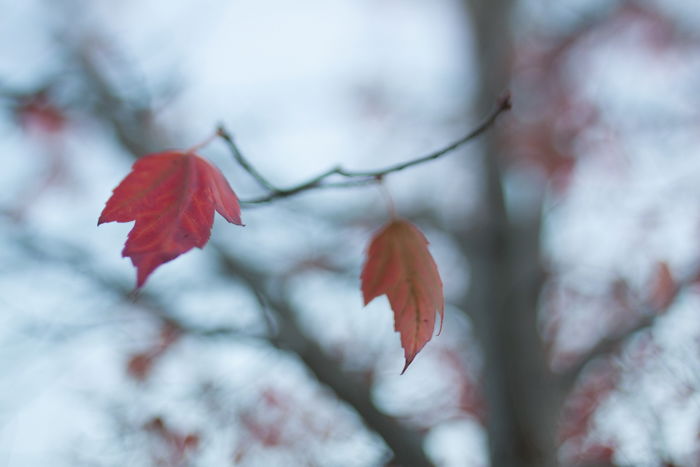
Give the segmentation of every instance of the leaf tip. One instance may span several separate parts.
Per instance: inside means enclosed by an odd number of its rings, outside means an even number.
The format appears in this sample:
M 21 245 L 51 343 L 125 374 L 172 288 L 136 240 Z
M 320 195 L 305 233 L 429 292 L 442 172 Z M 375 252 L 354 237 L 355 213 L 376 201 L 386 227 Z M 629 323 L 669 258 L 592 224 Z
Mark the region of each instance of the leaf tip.
M 439 329 L 437 333 L 438 337 L 441 333 L 443 329 L 444 319 L 444 296 L 443 298 L 443 304 L 442 302 L 440 309 L 439 307 L 440 324 Z
M 140 270 L 138 271 L 137 272 L 137 277 L 136 284 L 134 289 L 134 293 L 135 293 L 142 289 L 142 288 L 145 284 L 147 277 L 147 275 L 143 274 Z
M 365 287 L 365 285 L 363 281 L 362 288 L 362 296 L 363 306 L 366 307 L 375 297 L 371 296 L 371 295 Z
M 145 284 L 147 280 L 157 267 L 164 263 L 159 263 L 155 264 L 151 263 L 149 264 L 135 264 L 137 271 L 137 277 L 135 290 L 140 290 Z M 133 263 L 133 256 L 132 261 Z
M 229 212 L 217 209 L 217 212 L 228 222 L 235 225 L 241 226 L 245 226 L 241 218 L 240 211 Z
M 405 364 L 400 374 L 401 375 L 403 375 L 406 371 L 407 369 L 414 359 L 416 355 L 415 353 L 414 355 L 410 356 L 406 356 L 405 363 Z

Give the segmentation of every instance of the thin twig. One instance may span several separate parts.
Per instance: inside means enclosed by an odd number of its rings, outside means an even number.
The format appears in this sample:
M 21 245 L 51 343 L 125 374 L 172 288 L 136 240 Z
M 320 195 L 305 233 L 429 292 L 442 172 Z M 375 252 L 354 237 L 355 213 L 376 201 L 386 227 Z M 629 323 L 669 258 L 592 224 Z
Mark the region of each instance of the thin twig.
M 270 202 L 277 199 L 289 197 L 306 191 L 318 188 L 344 188 L 369 185 L 376 182 L 384 176 L 396 172 L 437 159 L 454 151 L 466 143 L 474 139 L 483 133 L 494 124 L 499 115 L 511 108 L 510 94 L 506 93 L 499 99 L 498 104 L 484 120 L 475 128 L 463 137 L 440 149 L 423 156 L 378 170 L 353 171 L 347 170 L 339 166 L 326 170 L 304 182 L 288 188 L 277 188 L 258 171 L 250 163 L 241 153 L 230 134 L 223 126 L 219 126 L 217 133 L 227 144 L 234 158 L 241 166 L 247 172 L 269 193 L 257 198 L 241 201 L 242 204 L 260 204 Z M 338 176 L 351 179 L 357 179 L 346 182 L 322 183 L 331 176 Z
M 231 134 L 220 124 L 217 130 L 217 135 L 221 137 L 225 141 L 237 163 L 247 172 L 264 188 L 269 191 L 274 192 L 281 191 L 276 188 L 259 172 L 249 163 L 238 148 Z

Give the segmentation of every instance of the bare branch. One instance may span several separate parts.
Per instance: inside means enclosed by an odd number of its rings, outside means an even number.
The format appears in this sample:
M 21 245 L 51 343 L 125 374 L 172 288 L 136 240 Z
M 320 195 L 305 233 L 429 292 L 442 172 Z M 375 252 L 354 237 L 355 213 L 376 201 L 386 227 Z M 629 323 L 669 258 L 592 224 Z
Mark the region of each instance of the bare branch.
M 676 282 L 672 291 L 670 292 L 668 300 L 661 307 L 652 303 L 643 304 L 640 316 L 632 325 L 619 330 L 608 336 L 602 339 L 579 361 L 566 371 L 565 375 L 566 379 L 566 384 L 570 386 L 577 380 L 578 376 L 586 365 L 596 359 L 603 356 L 608 355 L 616 351 L 633 335 L 644 330 L 652 328 L 660 317 L 664 316 L 664 312 L 672 306 L 678 299 L 682 291 L 696 283 L 698 275 L 700 272 L 700 267 L 696 267 L 681 280 Z
M 351 171 L 338 166 L 322 172 L 306 181 L 288 188 L 277 188 L 262 175 L 242 154 L 231 135 L 223 126 L 219 126 L 217 133 L 226 143 L 234 158 L 241 166 L 247 172 L 269 193 L 261 197 L 248 200 L 241 200 L 242 204 L 260 204 L 270 202 L 277 199 L 290 197 L 303 192 L 319 188 L 344 188 L 362 186 L 372 183 L 389 174 L 393 173 L 437 159 L 454 151 L 463 145 L 479 136 L 494 124 L 498 116 L 511 108 L 510 93 L 505 93 L 498 101 L 497 105 L 481 123 L 467 134 L 461 138 L 442 148 L 423 156 L 416 158 L 378 170 L 369 170 Z M 325 180 L 333 176 L 343 177 L 353 180 L 346 182 L 324 183 Z

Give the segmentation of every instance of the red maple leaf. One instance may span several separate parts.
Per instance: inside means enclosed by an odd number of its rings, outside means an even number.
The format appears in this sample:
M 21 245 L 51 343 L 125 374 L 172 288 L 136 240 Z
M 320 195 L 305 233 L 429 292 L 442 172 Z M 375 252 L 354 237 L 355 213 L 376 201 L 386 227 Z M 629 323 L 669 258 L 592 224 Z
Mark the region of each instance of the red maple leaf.
M 402 374 L 406 370 L 417 354 L 432 337 L 434 331 L 436 314 L 440 312 L 441 322 L 444 317 L 444 300 L 442 283 L 435 262 L 427 249 L 428 241 L 419 229 L 405 220 L 395 219 L 386 224 L 372 239 L 367 254 L 367 259 L 361 275 L 362 289 L 365 305 L 380 295 L 386 295 L 394 312 L 395 330 L 400 333 L 406 361 Z
M 121 256 L 130 258 L 137 270 L 137 288 L 142 287 L 148 276 L 158 267 L 195 247 L 202 248 L 209 239 L 215 210 L 231 223 L 242 225 L 238 198 L 220 171 L 206 160 L 191 152 L 170 151 L 146 156 L 135 162 L 131 171 L 114 190 L 99 219 L 98 225 L 107 222 L 136 222 L 129 234 Z

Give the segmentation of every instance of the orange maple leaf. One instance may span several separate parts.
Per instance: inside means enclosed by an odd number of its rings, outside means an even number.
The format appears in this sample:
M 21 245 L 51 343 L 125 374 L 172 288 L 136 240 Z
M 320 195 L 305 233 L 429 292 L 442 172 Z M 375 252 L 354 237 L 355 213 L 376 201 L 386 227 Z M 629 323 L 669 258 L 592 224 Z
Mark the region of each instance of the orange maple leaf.
M 229 222 L 241 225 L 239 201 L 237 197 L 219 169 L 204 159 L 191 152 L 170 151 L 145 156 L 134 163 L 132 170 L 114 190 L 99 219 L 98 225 L 107 222 L 136 222 L 129 234 L 121 256 L 130 258 L 137 270 L 137 288 L 142 287 L 148 276 L 158 267 L 195 247 L 202 248 L 209 239 L 215 210 Z
M 433 336 L 436 314 L 440 312 L 441 324 L 444 317 L 444 303 L 443 288 L 436 264 L 428 249 L 428 241 L 419 229 L 407 221 L 400 219 L 393 219 L 373 236 L 367 254 L 367 259 L 361 275 L 362 289 L 365 305 L 380 295 L 386 295 L 394 312 L 395 330 L 400 333 L 406 361 L 402 374 L 404 373 L 417 354 Z

